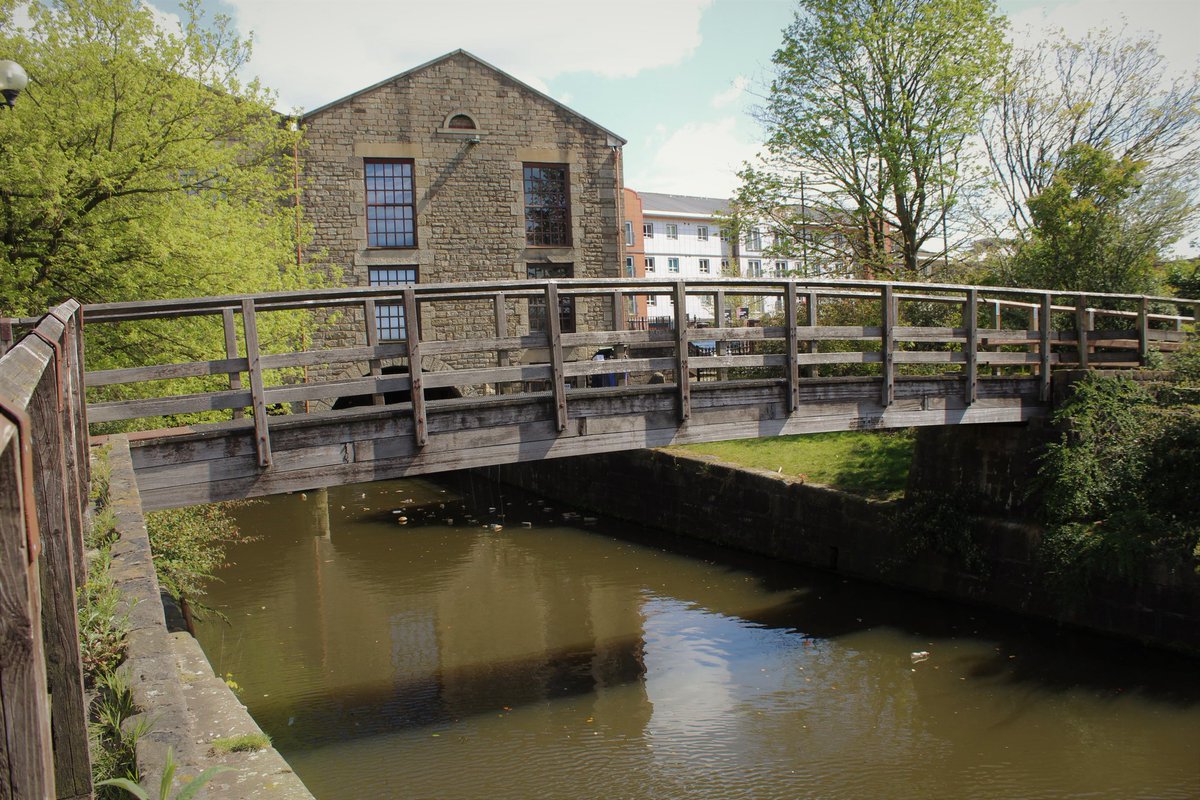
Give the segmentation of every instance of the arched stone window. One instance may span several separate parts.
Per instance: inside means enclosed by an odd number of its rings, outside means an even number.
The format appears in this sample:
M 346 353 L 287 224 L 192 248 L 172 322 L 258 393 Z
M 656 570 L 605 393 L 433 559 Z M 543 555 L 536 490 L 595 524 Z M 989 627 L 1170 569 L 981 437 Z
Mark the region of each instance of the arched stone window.
M 449 118 L 445 128 L 457 130 L 477 130 L 477 126 L 473 118 L 467 114 L 463 113 L 456 113 Z

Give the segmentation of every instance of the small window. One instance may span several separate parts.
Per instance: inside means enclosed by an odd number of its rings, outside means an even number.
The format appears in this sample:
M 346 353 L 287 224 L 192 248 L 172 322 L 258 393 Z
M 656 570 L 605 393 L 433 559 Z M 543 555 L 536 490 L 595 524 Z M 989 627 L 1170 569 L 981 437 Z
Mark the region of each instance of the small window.
M 450 118 L 447 127 L 451 129 L 468 130 L 475 130 L 477 127 L 475 121 L 469 116 L 465 114 L 457 114 Z
M 697 239 L 701 241 L 707 241 L 709 238 L 709 230 L 708 226 L 702 225 L 697 226 Z
M 655 261 L 654 257 L 646 257 L 646 273 L 655 272 Z
M 635 272 L 634 271 L 634 258 L 631 256 L 627 256 L 625 259 L 625 271 L 626 277 L 634 277 Z
M 631 221 L 626 220 L 624 223 L 625 246 L 634 246 L 634 238 L 633 225 Z
M 710 259 L 699 259 L 699 272 L 702 274 L 710 274 Z
M 645 239 L 654 238 L 654 228 L 653 223 L 643 223 L 643 235 Z
M 677 224 L 666 224 L 665 227 L 666 238 L 671 239 L 678 239 L 678 228 Z
M 406 336 L 404 309 L 403 304 L 387 303 L 377 303 L 375 307 L 376 329 L 379 341 L 390 341 L 403 340 Z M 373 287 L 392 286 L 403 286 L 417 283 L 417 269 L 413 267 L 371 267 L 368 274 L 369 285 Z
M 679 258 L 668 258 L 668 272 L 673 273 L 680 273 L 680 262 Z
M 747 272 L 748 277 L 758 278 L 762 278 L 762 264 L 761 260 L 753 259 L 748 261 Z
M 544 263 L 529 263 L 527 267 L 527 279 L 552 279 L 573 277 L 573 263 L 548 264 Z M 530 332 L 543 332 L 547 331 L 546 302 L 544 297 L 530 297 L 528 301 L 528 311 Z M 576 327 L 575 298 L 567 296 L 559 296 L 560 333 L 575 333 Z
M 729 268 L 729 259 L 721 259 L 721 269 L 724 271 Z
M 652 307 L 657 306 L 657 295 L 649 295 L 647 299 L 647 306 Z
M 752 228 L 747 234 L 746 243 L 747 249 L 751 251 L 761 251 L 762 247 L 761 240 L 761 232 L 756 228 Z
M 775 261 L 775 277 L 783 277 L 788 271 L 788 261 Z

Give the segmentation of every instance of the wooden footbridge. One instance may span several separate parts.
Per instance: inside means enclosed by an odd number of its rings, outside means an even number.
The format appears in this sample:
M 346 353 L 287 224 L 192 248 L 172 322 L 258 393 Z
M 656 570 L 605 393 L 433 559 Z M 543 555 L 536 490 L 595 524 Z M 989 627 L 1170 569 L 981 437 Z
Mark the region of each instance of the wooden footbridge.
M 715 279 L 700 281 L 577 280 L 412 286 L 86 306 L 87 340 L 105 335 L 110 353 L 120 343 L 144 343 L 206 339 L 220 348 L 190 362 L 88 370 L 88 419 L 94 430 L 128 422 L 156 428 L 130 436 L 142 500 L 149 509 L 496 464 L 681 443 L 836 430 L 1023 421 L 1045 413 L 1055 368 L 1137 368 L 1182 342 L 1194 310 L 1179 299 L 1048 293 L 1015 289 L 873 282 Z M 639 298 L 670 299 L 675 314 L 653 326 L 634 326 L 629 313 Z M 721 310 L 708 328 L 687 324 L 690 307 Z M 332 400 L 358 394 L 373 398 L 367 407 L 329 411 Z M 762 326 L 734 325 L 735 309 L 764 310 Z M 316 334 L 302 347 L 293 333 L 305 325 Z M 464 396 L 442 400 L 449 386 Z
M 107 430 L 143 428 L 129 439 L 144 506 L 150 509 L 461 468 L 687 442 L 845 429 L 1023 421 L 1047 412 L 1055 369 L 1143 367 L 1182 344 L 1195 326 L 1196 300 L 918 284 L 776 280 L 715 280 L 678 282 L 580 280 L 418 286 L 81 306 L 71 300 L 37 319 L 0 319 L 0 720 L 0 796 L 83 798 L 92 795 L 74 591 L 84 578 L 83 523 L 89 480 L 88 443 Z M 648 297 L 671 299 L 675 316 L 659 325 L 635 325 L 626 312 Z M 731 325 L 726 309 L 770 309 L 762 326 Z M 195 352 L 185 363 L 163 363 L 156 355 L 162 340 Z M 688 326 L 688 300 L 714 313 L 712 327 Z M 366 395 L 368 406 L 332 411 L 334 399 Z M 96 356 L 124 361 L 84 365 L 87 343 Z

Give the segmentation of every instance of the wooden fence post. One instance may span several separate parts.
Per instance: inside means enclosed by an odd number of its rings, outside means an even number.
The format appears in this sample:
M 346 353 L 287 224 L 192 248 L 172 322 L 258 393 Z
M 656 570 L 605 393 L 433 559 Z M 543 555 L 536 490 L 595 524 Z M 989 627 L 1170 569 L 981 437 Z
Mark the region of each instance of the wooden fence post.
M 42 620 L 48 683 L 52 706 L 51 727 L 55 767 L 55 782 L 58 798 L 82 798 L 91 796 L 91 774 L 76 603 L 74 535 L 69 509 L 63 418 L 59 408 L 59 389 L 56 370 L 48 368 L 43 371 L 30 400 L 30 416 L 34 435 L 33 464 L 35 476 L 35 501 L 42 544 L 41 579 L 43 595 Z
M 787 351 L 786 371 L 787 387 L 787 408 L 789 414 L 793 413 L 799 408 L 799 377 L 797 327 L 798 323 L 798 310 L 797 287 L 793 282 L 788 282 L 785 286 L 785 340 Z
M 809 290 L 806 294 L 806 323 L 808 327 L 815 328 L 818 324 L 818 295 L 816 291 Z M 819 368 L 815 363 L 807 368 L 806 377 L 813 378 L 819 377 Z M 807 353 L 815 353 L 819 352 L 819 345 L 817 339 L 810 339 L 808 342 Z
M 714 319 L 716 328 L 721 329 L 726 327 L 725 315 L 726 299 L 724 289 L 717 289 L 714 295 Z M 729 350 L 728 342 L 719 339 L 716 344 L 715 355 L 724 356 L 728 354 Z M 717 370 L 717 381 L 726 381 L 728 377 L 728 368 L 722 367 Z
M 235 325 L 234 312 L 232 308 L 222 309 L 222 317 L 226 356 L 230 359 L 238 358 L 238 350 Z M 242 389 L 242 381 L 240 372 L 235 371 L 228 373 L 229 389 L 234 390 Z M 244 419 L 244 410 L 240 408 L 231 409 L 233 419 Z
M 625 296 L 622 290 L 618 289 L 611 292 L 612 312 L 611 328 L 615 332 L 625 331 L 626 326 L 626 313 L 624 303 Z M 628 345 L 621 343 L 614 345 L 614 357 L 619 360 L 625 360 L 628 355 Z M 616 385 L 627 386 L 629 382 L 628 372 L 618 372 L 616 376 Z
M 369 347 L 376 347 L 379 343 L 378 326 L 376 312 L 376 303 L 374 298 L 365 298 L 364 303 L 364 315 L 366 338 L 366 342 Z M 381 359 L 371 357 L 368 361 L 370 375 L 377 378 L 382 375 L 382 368 Z M 385 404 L 385 396 L 381 393 L 373 393 L 372 398 L 372 405 L 381 406 Z
M 674 317 L 677 353 L 676 374 L 678 397 L 678 417 L 681 422 L 686 422 L 690 417 L 690 391 L 688 337 L 686 306 L 686 287 L 684 281 L 677 281 L 673 287 Z
M 1149 360 L 1149 341 L 1148 318 L 1148 302 L 1146 297 L 1142 296 L 1139 301 L 1137 326 L 1138 332 L 1138 354 L 1140 367 L 1147 367 Z
M 1079 369 L 1087 369 L 1089 360 L 1088 331 L 1090 327 L 1088 323 L 1088 314 L 1086 300 L 1086 296 L 1081 294 L 1076 299 L 1075 315 L 1077 347 L 1077 361 Z
M 409 363 L 410 397 L 414 428 L 414 440 L 417 447 L 425 447 L 428 441 L 427 422 L 424 396 L 420 347 L 420 327 L 419 310 L 414 289 L 410 286 L 403 290 L 404 323 Z
M 894 287 L 890 284 L 886 284 L 882 287 L 881 296 L 881 346 L 882 376 L 881 405 L 885 408 L 891 405 L 894 400 L 895 388 L 895 346 L 894 333 L 896 310 Z
M 269 467 L 272 462 L 271 448 L 265 402 L 264 389 L 256 322 L 255 303 L 251 297 L 242 301 L 243 326 L 251 388 L 256 448 L 260 467 Z
M 500 338 L 506 338 L 508 334 L 507 310 L 505 293 L 498 292 L 493 295 L 493 305 L 495 329 L 495 337 Z M 505 367 L 509 365 L 510 353 L 506 350 L 497 350 L 496 367 Z M 503 382 L 496 382 L 495 391 L 496 395 L 502 394 L 508 385 Z
M 36 555 L 30 547 L 38 542 L 36 515 L 26 505 L 32 505 L 32 459 L 27 415 L 5 403 L 6 411 L 0 418 L 0 711 L 4 723 L 0 733 L 0 768 L 7 784 L 6 796 L 28 798 L 55 797 L 54 769 L 41 616 L 40 579 Z M 23 424 L 8 416 L 23 417 Z
M 1044 402 L 1049 401 L 1051 396 L 1052 375 L 1051 332 L 1052 297 L 1048 292 L 1042 295 L 1039 328 L 1040 350 L 1040 386 L 1039 397 Z
M 547 284 L 545 291 L 546 315 L 546 331 L 551 370 L 551 386 L 554 405 L 556 429 L 561 433 L 567 426 L 567 413 L 561 329 L 560 309 L 557 284 L 552 281 Z
M 977 400 L 978 380 L 978 289 L 970 288 L 967 292 L 964 308 L 964 326 L 966 330 L 966 341 L 964 345 L 965 364 L 964 369 L 965 376 L 964 397 L 965 404 L 969 406 Z

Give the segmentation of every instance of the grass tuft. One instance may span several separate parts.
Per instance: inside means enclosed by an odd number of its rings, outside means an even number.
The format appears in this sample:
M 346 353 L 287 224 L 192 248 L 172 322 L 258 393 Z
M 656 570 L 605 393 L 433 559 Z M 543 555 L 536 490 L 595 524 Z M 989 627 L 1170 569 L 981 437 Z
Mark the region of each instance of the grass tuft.
M 249 752 L 255 752 L 271 746 L 271 739 L 264 733 L 255 733 L 215 739 L 211 744 L 212 750 L 218 753 Z

